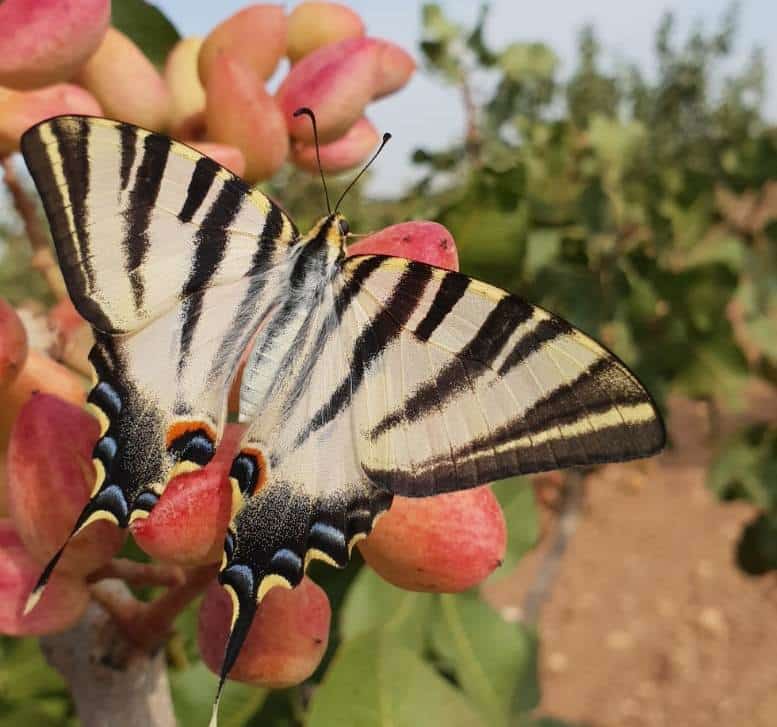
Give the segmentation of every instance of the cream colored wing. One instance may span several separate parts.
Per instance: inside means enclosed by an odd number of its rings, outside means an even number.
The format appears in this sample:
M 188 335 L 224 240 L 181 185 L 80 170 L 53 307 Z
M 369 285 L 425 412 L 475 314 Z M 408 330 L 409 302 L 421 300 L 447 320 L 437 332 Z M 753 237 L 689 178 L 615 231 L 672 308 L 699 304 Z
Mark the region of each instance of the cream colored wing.
M 606 349 L 563 320 L 504 291 L 456 273 L 398 259 L 383 258 L 374 272 L 366 279 L 350 313 L 352 331 L 362 331 L 351 352 L 352 369 L 365 371 L 351 403 L 357 452 L 365 474 L 378 485 L 398 495 L 421 496 L 460 489 L 512 475 L 649 456 L 664 447 L 664 427 L 649 395 L 625 365 Z M 358 258 L 347 262 L 344 274 L 364 263 Z M 313 419 L 313 428 L 326 418 L 329 407 Z
M 310 561 L 317 558 L 339 568 L 347 565 L 354 544 L 370 532 L 377 517 L 391 505 L 392 494 L 374 485 L 363 473 L 354 444 L 351 417 L 338 417 L 297 445 L 299 434 L 306 430 L 314 414 L 341 382 L 349 377 L 348 347 L 352 341 L 342 338 L 337 314 L 348 293 L 314 277 L 286 302 L 260 332 L 243 376 L 241 415 L 250 414 L 249 425 L 230 473 L 233 490 L 233 514 L 226 539 L 219 579 L 233 600 L 233 622 L 222 668 L 219 694 L 249 629 L 259 602 L 273 586 L 294 587 L 300 582 Z
M 93 454 L 97 475 L 93 496 L 73 528 L 75 532 L 97 518 L 109 519 L 124 527 L 135 517 L 146 517 L 174 473 L 202 466 L 211 458 L 223 430 L 227 393 L 241 352 L 278 297 L 284 297 L 297 231 L 278 207 L 214 161 L 166 137 L 127 124 L 88 117 L 56 117 L 31 128 L 22 138 L 22 151 L 43 201 L 65 282 L 76 308 L 94 327 L 96 343 L 89 356 L 96 376 L 88 400 L 103 427 Z M 56 562 L 56 557 L 43 573 L 43 583 Z

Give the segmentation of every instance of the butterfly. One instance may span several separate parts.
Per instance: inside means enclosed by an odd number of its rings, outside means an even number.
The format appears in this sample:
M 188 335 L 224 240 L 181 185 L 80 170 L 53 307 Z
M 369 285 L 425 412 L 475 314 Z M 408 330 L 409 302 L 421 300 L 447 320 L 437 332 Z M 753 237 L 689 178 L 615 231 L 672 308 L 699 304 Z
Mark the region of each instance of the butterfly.
M 124 123 L 97 118 L 62 115 L 26 131 L 20 146 L 44 205 L 64 279 L 76 309 L 93 327 L 95 342 L 89 356 L 95 377 L 87 402 L 101 426 L 93 452 L 96 479 L 91 497 L 73 528 L 73 536 L 96 520 L 108 520 L 122 528 L 149 515 L 172 476 L 203 467 L 213 456 L 225 426 L 228 393 L 243 351 L 251 345 L 241 384 L 239 418 L 247 427 L 229 474 L 234 500 L 218 579 L 233 601 L 233 618 L 221 672 L 219 695 L 263 597 L 273 586 L 295 587 L 313 558 L 341 568 L 396 495 L 419 497 L 462 489 L 507 476 L 644 457 L 662 449 L 666 433 L 653 401 L 634 375 L 609 351 L 562 319 L 507 292 L 467 276 L 409 260 L 377 255 L 346 257 L 347 220 L 335 209 L 302 235 L 279 205 L 209 158 L 165 136 Z M 63 550 L 46 567 L 28 603 L 33 607 Z

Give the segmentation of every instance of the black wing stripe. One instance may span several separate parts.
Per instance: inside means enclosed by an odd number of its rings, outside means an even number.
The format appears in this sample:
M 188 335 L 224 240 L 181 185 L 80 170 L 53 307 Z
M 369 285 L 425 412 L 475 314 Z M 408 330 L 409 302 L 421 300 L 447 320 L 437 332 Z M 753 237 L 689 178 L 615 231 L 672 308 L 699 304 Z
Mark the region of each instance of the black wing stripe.
M 299 436 L 295 446 L 301 445 L 309 435 L 334 419 L 349 403 L 353 394 L 362 384 L 367 368 L 400 333 L 419 305 L 428 284 L 433 277 L 433 268 L 420 263 L 410 262 L 398 281 L 389 300 L 361 333 L 354 344 L 351 359 L 351 372 L 341 383 L 328 401 L 317 412 L 309 425 Z
M 67 224 L 64 211 L 68 206 L 64 198 L 64 189 L 56 183 L 52 158 L 41 136 L 41 127 L 34 127 L 22 136 L 21 147 L 27 164 L 42 198 L 45 210 L 50 221 L 54 241 L 61 265 L 66 266 L 70 274 L 65 276 L 71 295 L 80 301 L 87 293 L 86 278 L 78 264 L 73 265 L 73 260 L 78 260 L 78 251 L 73 248 L 74 241 Z
M 128 188 L 131 170 L 136 158 L 137 132 L 137 127 L 129 124 L 119 124 L 121 149 L 120 156 L 120 188 L 122 192 Z
M 370 432 L 370 436 L 373 441 L 390 429 L 404 421 L 411 422 L 418 420 L 429 408 L 443 404 L 456 394 L 462 383 L 461 371 L 462 361 L 466 365 L 469 378 L 476 378 L 484 374 L 497 356 L 516 327 L 528 320 L 532 316 L 533 306 L 516 297 L 506 296 L 499 301 L 486 318 L 476 333 L 460 352 L 455 360 L 446 365 L 434 378 L 418 388 L 415 393 L 404 402 L 403 406 L 383 418 Z
M 249 323 L 258 299 L 266 285 L 267 277 L 263 274 L 275 264 L 275 256 L 280 242 L 291 242 L 291 240 L 283 240 L 284 224 L 283 213 L 277 205 L 271 202 L 269 211 L 252 257 L 251 266 L 248 275 L 250 282 L 247 290 L 238 304 L 225 336 L 222 348 L 231 351 L 246 333 L 246 327 Z M 209 378 L 219 377 L 227 360 L 218 355 L 213 362 Z M 292 240 L 296 235 L 296 230 L 292 228 Z
M 663 439 L 656 434 L 661 431 L 654 420 L 632 423 L 625 432 L 623 425 L 614 425 L 576 436 L 573 440 L 554 440 L 555 455 L 546 448 L 518 448 L 520 466 L 516 469 L 514 454 L 508 451 L 492 456 L 483 457 L 480 462 L 478 478 L 470 480 L 444 480 L 444 474 L 450 466 L 446 458 L 435 461 L 430 461 L 410 472 L 365 467 L 365 474 L 377 485 L 388 488 L 396 494 L 411 497 L 419 497 L 476 486 L 486 481 L 522 474 L 528 474 L 584 464 L 589 465 L 646 457 L 656 453 L 663 447 Z M 584 446 L 589 455 L 588 461 L 583 463 L 573 444 Z M 638 443 L 638 448 L 622 449 L 625 438 Z M 487 450 L 491 449 L 490 441 Z
M 67 185 L 70 206 L 76 233 L 77 254 L 83 268 L 87 281 L 89 290 L 94 290 L 95 274 L 89 249 L 88 216 L 86 205 L 86 198 L 89 192 L 89 158 L 88 154 L 89 126 L 84 119 L 76 119 L 77 133 L 64 129 L 61 122 L 54 122 L 51 127 L 52 132 L 57 141 L 58 148 L 62 161 L 62 169 Z
M 189 276 L 182 292 L 183 301 L 180 314 L 182 324 L 180 340 L 179 373 L 184 368 L 188 360 L 190 348 L 202 311 L 202 302 L 205 290 L 215 275 L 224 257 L 229 237 L 229 227 L 239 212 L 246 194 L 246 187 L 234 179 L 224 184 L 209 210 L 195 236 L 196 252 Z
M 524 361 L 532 354 L 539 350 L 544 344 L 564 335 L 570 334 L 573 330 L 572 326 L 566 322 L 555 317 L 551 317 L 540 321 L 531 331 L 521 337 L 498 370 L 500 376 L 506 375 L 510 370 Z
M 275 342 L 291 325 L 300 309 L 308 304 L 304 292 L 311 278 L 315 281 L 321 281 L 325 273 L 324 260 L 321 256 L 316 254 L 315 249 L 327 243 L 320 235 L 306 243 L 304 254 L 296 256 L 289 278 L 289 288 L 270 321 L 267 325 L 260 345 L 256 348 L 254 355 L 260 357 L 274 347 Z M 317 311 L 313 305 L 302 325 L 303 330 L 314 317 Z M 299 343 L 305 335 L 305 331 L 299 330 L 295 338 L 295 344 Z M 292 345 L 287 353 L 299 355 L 299 351 L 294 351 Z M 285 371 L 281 366 L 280 371 L 282 376 Z
M 440 326 L 459 300 L 464 296 L 470 281 L 468 277 L 454 272 L 448 272 L 443 279 L 439 289 L 426 315 L 416 328 L 415 333 L 418 338 L 427 342 L 436 329 Z
M 61 187 L 57 181 L 55 170 L 59 161 L 60 149 L 72 143 L 73 130 L 61 126 L 62 120 L 54 120 L 49 127 L 53 136 L 55 127 L 60 133 L 60 138 L 54 137 L 57 148 L 57 154 L 48 148 L 42 137 L 42 126 L 35 126 L 22 136 L 21 147 L 26 161 L 41 196 L 50 225 L 58 257 L 69 292 L 79 312 L 99 330 L 110 330 L 113 326 L 99 304 L 90 297 L 89 284 L 86 267 L 82 267 L 80 249 L 76 247 L 79 241 L 70 226 L 68 216 L 71 206 L 65 198 L 65 188 L 69 181 Z M 74 155 L 68 150 L 68 158 Z
M 491 437 L 476 440 L 457 451 L 460 456 L 469 455 L 519 439 L 539 434 L 554 428 L 580 422 L 593 415 L 607 413 L 615 408 L 648 403 L 648 399 L 636 385 L 631 385 L 611 358 L 599 360 L 572 382 L 559 386 L 521 415 L 493 432 Z M 608 441 L 604 440 L 597 443 L 595 450 L 609 449 Z
M 129 203 L 123 214 L 126 226 L 122 244 L 125 254 L 125 268 L 133 292 L 134 302 L 138 309 L 142 309 L 145 291 L 141 268 L 151 243 L 148 231 L 154 208 L 161 186 L 171 146 L 171 140 L 167 137 L 157 134 L 150 134 L 144 138 L 144 153 L 136 173 L 134 183 L 129 194 Z
M 583 413 L 582 406 L 570 406 L 570 399 L 574 396 L 580 401 L 586 401 L 585 408 L 590 412 L 604 411 L 614 404 L 623 405 L 636 405 L 650 401 L 639 385 L 631 379 L 612 357 L 608 356 L 595 361 L 592 365 L 573 381 L 558 386 L 544 398 L 534 404 L 523 416 L 531 430 L 541 431 L 554 424 L 574 422 Z
M 615 423 L 604 421 L 596 422 L 597 416 L 616 415 L 617 411 L 628 411 L 629 407 L 653 406 L 648 396 L 634 379 L 613 359 L 608 356 L 595 362 L 573 381 L 559 386 L 531 406 L 526 412 L 489 433 L 456 448 L 452 456 L 454 462 L 461 464 L 474 460 L 479 461 L 479 477 L 467 476 L 453 480 L 446 479 L 450 464 L 448 455 L 435 456 L 422 463 L 411 473 L 374 469 L 364 471 L 377 484 L 388 487 L 398 494 L 416 496 L 473 486 L 484 480 L 584 464 L 588 465 L 647 456 L 663 448 L 665 437 L 663 427 L 657 418 L 635 418 Z M 563 426 L 573 426 L 585 422 L 586 426 L 566 437 L 563 431 Z M 552 447 L 538 446 L 531 439 L 543 434 L 542 443 L 552 443 Z M 546 436 L 555 429 L 559 429 L 556 436 Z
M 360 261 L 351 272 L 346 282 L 342 287 L 335 299 L 335 312 L 339 320 L 354 298 L 361 290 L 364 284 L 373 272 L 379 268 L 386 258 L 379 256 L 369 256 Z
M 328 339 L 346 311 L 370 275 L 379 268 L 383 261 L 382 257 L 370 256 L 360 262 L 334 298 L 333 309 L 327 316 L 319 327 L 318 334 L 315 343 L 310 347 L 307 360 L 301 365 L 296 384 L 292 387 L 292 391 L 300 391 L 308 380 L 310 372 Z M 303 328 L 311 323 L 314 317 L 308 316 Z M 290 354 L 298 355 L 291 349 Z
M 259 274 L 268 269 L 272 263 L 273 255 L 282 236 L 284 223 L 283 215 L 280 209 L 275 203 L 271 202 L 269 211 L 259 239 L 259 244 L 252 258 L 252 264 L 250 272 L 251 276 Z
M 204 201 L 218 173 L 220 166 L 210 158 L 202 157 L 197 162 L 188 187 L 186 197 L 182 208 L 178 215 L 180 221 L 186 223 L 190 222 Z
M 370 256 L 361 261 L 335 296 L 332 309 L 318 327 L 318 331 L 315 342 L 309 347 L 306 358 L 299 366 L 294 383 L 290 387 L 288 407 L 293 406 L 300 398 L 309 383 L 311 374 L 328 340 L 336 329 L 346 311 L 371 274 L 380 267 L 384 259 L 378 256 Z M 310 315 L 306 318 L 294 343 L 289 349 L 280 368 L 281 372 L 300 354 L 299 343 L 307 338 L 310 326 L 316 319 L 316 315 Z

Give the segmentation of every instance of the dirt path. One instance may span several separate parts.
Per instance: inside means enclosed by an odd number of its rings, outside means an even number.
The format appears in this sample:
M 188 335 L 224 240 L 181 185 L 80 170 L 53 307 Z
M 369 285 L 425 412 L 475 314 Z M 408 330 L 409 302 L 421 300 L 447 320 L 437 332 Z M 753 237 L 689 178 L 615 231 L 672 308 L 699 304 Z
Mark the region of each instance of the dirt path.
M 704 487 L 704 465 L 709 456 L 704 444 L 706 418 L 700 408 L 686 404 L 674 407 L 670 422 L 677 448 L 652 462 L 605 468 L 588 486 L 585 506 L 550 598 L 543 608 L 540 624 L 542 637 L 541 676 L 543 688 L 542 713 L 602 727 L 774 727 L 777 723 L 777 577 L 750 578 L 737 569 L 732 557 L 739 532 L 755 511 L 741 503 L 722 505 Z M 521 616 L 517 606 L 533 579 L 543 547 L 524 560 L 515 575 L 490 593 L 508 616 Z

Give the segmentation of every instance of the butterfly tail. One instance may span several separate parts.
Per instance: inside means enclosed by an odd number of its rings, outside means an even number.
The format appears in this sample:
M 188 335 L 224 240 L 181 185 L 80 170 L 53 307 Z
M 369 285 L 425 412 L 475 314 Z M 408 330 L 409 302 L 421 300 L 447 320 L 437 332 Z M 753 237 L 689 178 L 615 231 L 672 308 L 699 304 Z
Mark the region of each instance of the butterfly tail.
M 217 727 L 218 709 L 222 693 L 226 680 L 238 657 L 249 631 L 258 607 L 256 585 L 259 581 L 252 569 L 245 565 L 232 565 L 219 572 L 219 581 L 224 589 L 229 595 L 232 602 L 232 618 L 219 677 L 219 681 L 215 698 L 211 720 L 209 727 Z
M 58 550 L 45 567 L 28 597 L 25 603 L 23 611 L 23 616 L 27 616 L 36 606 L 40 600 L 50 577 L 62 555 L 66 546 L 70 539 L 69 537 L 65 544 Z
M 69 543 L 79 532 L 92 523 L 99 520 L 108 520 L 122 528 L 126 528 L 129 521 L 129 507 L 123 492 L 115 484 L 101 487 L 92 497 L 83 509 L 67 539 L 46 565 L 27 600 L 22 615 L 26 615 L 33 610 L 39 601 L 52 574 Z

